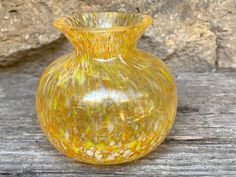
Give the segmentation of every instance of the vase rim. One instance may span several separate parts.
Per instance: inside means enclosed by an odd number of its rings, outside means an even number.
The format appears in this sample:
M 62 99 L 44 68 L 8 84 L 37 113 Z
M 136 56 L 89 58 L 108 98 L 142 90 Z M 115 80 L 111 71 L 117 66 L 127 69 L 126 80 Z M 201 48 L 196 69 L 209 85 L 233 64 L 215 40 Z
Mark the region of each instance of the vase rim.
M 59 17 L 54 20 L 53 25 L 58 28 L 63 30 L 64 29 L 70 29 L 80 31 L 102 32 L 117 31 L 124 31 L 129 29 L 138 28 L 145 28 L 151 25 L 153 21 L 152 17 L 151 16 L 139 13 L 131 12 L 86 12 L 84 13 L 79 13 L 75 15 L 69 16 L 65 16 Z M 78 26 L 68 23 L 68 20 L 75 19 L 86 16 L 90 16 L 94 17 L 98 15 L 103 16 L 113 16 L 118 17 L 123 15 L 123 16 L 127 15 L 129 17 L 133 15 L 139 18 L 139 21 L 134 22 L 133 24 L 112 26 L 107 27 L 103 27 L 97 26 L 99 27 L 82 26 Z M 104 17 L 100 17 L 98 18 L 102 18 Z

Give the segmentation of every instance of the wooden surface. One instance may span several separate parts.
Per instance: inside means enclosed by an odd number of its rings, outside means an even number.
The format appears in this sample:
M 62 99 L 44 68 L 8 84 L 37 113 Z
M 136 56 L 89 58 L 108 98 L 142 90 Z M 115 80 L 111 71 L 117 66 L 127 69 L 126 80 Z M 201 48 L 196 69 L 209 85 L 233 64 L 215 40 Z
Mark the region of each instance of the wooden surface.
M 38 77 L 33 75 L 19 72 L 9 72 L 5 71 L 0 73 L 0 176 L 44 176 L 48 177 L 65 176 L 81 176 L 85 177 L 96 176 L 96 177 L 107 176 L 196 176 L 200 175 L 205 176 L 236 176 L 236 73 L 184 73 L 176 75 L 179 96 L 178 111 L 173 129 L 165 141 L 154 152 L 143 158 L 127 164 L 116 166 L 107 166 L 103 167 L 88 165 L 76 162 L 66 157 L 55 150 L 49 143 L 42 133 L 38 123 L 35 111 L 34 104 L 35 89 L 38 81 Z

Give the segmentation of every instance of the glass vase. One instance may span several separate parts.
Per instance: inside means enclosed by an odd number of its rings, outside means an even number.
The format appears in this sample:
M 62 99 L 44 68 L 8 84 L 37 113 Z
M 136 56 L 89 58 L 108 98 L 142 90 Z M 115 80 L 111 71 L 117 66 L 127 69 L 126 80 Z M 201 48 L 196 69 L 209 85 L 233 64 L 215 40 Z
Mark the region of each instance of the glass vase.
M 53 61 L 44 71 L 39 82 L 36 94 L 36 106 L 38 118 L 42 128 L 49 141 L 60 151 L 68 156 L 85 163 L 105 165 L 119 164 L 133 160 L 141 157 L 153 150 L 163 141 L 173 124 L 176 111 L 176 87 L 172 76 L 163 62 L 157 57 L 136 47 L 138 41 L 144 30 L 152 24 L 152 17 L 136 13 L 114 12 L 99 12 L 97 13 L 82 13 L 75 16 L 62 17 L 55 20 L 54 25 L 65 34 L 74 47 L 73 51 Z

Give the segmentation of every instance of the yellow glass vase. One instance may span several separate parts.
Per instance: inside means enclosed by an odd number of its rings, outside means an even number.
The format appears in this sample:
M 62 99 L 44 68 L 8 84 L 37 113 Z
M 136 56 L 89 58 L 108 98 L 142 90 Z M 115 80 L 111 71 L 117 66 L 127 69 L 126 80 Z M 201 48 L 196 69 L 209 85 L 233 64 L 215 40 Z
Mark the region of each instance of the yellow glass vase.
M 150 152 L 163 141 L 173 124 L 176 111 L 176 87 L 173 78 L 164 63 L 157 57 L 147 52 L 136 48 L 136 44 L 142 33 L 152 22 L 152 17 L 136 13 L 114 12 L 100 12 L 98 13 L 82 13 L 75 16 L 63 17 L 55 20 L 54 25 L 64 33 L 71 42 L 74 47 L 74 51 L 57 59 L 49 65 L 43 73 L 40 79 L 36 95 L 36 107 L 39 120 L 42 128 L 45 134 L 53 145 L 60 151 L 68 156 L 85 163 L 105 165 L 118 164 L 130 161 L 141 157 Z

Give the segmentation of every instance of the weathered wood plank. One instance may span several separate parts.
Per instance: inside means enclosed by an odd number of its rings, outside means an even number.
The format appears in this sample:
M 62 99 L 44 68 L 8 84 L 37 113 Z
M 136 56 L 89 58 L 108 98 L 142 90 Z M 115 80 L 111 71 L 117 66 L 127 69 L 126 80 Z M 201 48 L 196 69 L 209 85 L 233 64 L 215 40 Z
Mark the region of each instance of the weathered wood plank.
M 39 126 L 34 108 L 34 93 L 38 79 L 36 76 L 20 73 L 1 72 L 0 77 L 0 175 L 9 176 L 13 175 L 34 176 L 72 176 L 114 176 L 140 176 L 171 175 L 175 176 L 184 175 L 203 175 L 224 176 L 229 175 L 236 176 L 236 73 L 183 73 L 176 76 L 179 96 L 178 111 L 173 129 L 165 142 L 156 150 L 143 159 L 131 163 L 118 166 L 106 167 L 98 167 L 77 163 L 65 157 L 59 153 L 51 146 L 43 135 Z
M 199 142 L 189 141 L 171 141 L 163 143 L 158 149 L 144 158 L 131 163 L 118 166 L 104 167 L 97 167 L 74 162 L 74 161 L 67 158 L 60 154 L 51 147 L 46 140 L 41 142 L 11 141 L 4 141 L 3 145 L 1 145 L 1 149 L 6 149 L 1 154 L 1 159 L 0 166 L 1 172 L 16 173 L 61 173 L 59 172 L 68 173 L 79 173 L 81 176 L 99 174 L 108 175 L 108 176 L 117 174 L 126 176 L 133 175 L 153 175 L 157 174 L 162 175 L 194 175 L 236 175 L 236 156 L 235 158 L 236 150 L 236 146 L 235 141 L 203 141 Z

